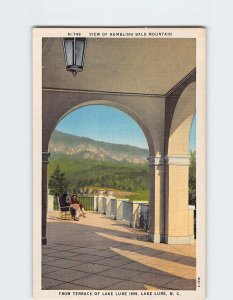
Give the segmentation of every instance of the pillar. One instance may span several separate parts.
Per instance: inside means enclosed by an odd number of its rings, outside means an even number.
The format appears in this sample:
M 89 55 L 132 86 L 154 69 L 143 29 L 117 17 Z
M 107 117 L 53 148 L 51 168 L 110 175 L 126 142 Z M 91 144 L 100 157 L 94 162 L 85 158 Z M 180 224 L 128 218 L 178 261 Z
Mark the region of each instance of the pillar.
M 106 199 L 105 213 L 106 215 L 110 215 L 111 213 L 111 199 L 114 197 L 110 196 L 107 196 Z
M 150 192 L 149 215 L 149 234 L 148 236 L 149 240 L 155 243 L 164 242 L 164 205 L 165 201 L 164 188 L 164 157 L 154 157 L 152 156 L 148 158 L 150 171 Z
M 186 244 L 193 240 L 193 232 L 190 232 L 189 219 L 188 187 L 189 169 L 189 156 L 172 155 L 166 157 L 166 196 L 165 229 L 165 234 L 164 239 L 166 243 L 171 244 Z
M 115 219 L 118 220 L 122 220 L 123 216 L 123 199 L 116 199 L 115 203 L 116 209 L 115 207 L 116 214 Z
M 131 227 L 135 228 L 136 226 L 137 220 L 139 217 L 139 213 L 138 211 L 139 207 L 139 203 L 137 202 L 132 201 L 130 204 L 131 204 L 130 222 L 130 227 Z
M 105 190 L 103 189 L 99 189 L 97 193 L 98 194 L 97 207 L 97 211 L 102 213 L 104 212 L 103 199 L 105 197 L 104 194 Z
M 49 154 L 48 152 L 42 152 L 42 245 L 46 245 L 47 243 L 46 231 L 47 223 L 47 199 L 48 195 L 47 178 L 47 170 Z

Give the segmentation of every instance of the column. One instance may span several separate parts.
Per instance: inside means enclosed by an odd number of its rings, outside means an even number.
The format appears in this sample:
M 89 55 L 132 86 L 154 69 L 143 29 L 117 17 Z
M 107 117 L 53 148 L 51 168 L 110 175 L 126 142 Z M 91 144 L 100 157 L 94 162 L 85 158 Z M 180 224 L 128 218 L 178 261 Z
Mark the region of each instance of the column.
M 149 240 L 155 243 L 163 242 L 164 236 L 164 205 L 165 201 L 164 188 L 164 157 L 156 157 L 152 156 L 148 158 L 150 170 L 150 192 L 149 215 L 149 234 L 148 236 Z
M 106 215 L 110 215 L 111 213 L 111 199 L 114 197 L 110 196 L 107 196 L 106 198 L 106 202 L 105 213 Z
M 193 233 L 190 232 L 189 221 L 189 214 L 188 191 L 189 162 L 189 156 L 170 155 L 166 157 L 166 206 L 165 237 L 165 242 L 169 244 L 186 244 L 190 242 L 193 238 Z
M 131 204 L 131 208 L 130 221 L 130 227 L 131 227 L 135 228 L 136 226 L 137 221 L 139 217 L 139 203 L 135 201 L 133 201 L 129 204 Z
M 104 194 L 105 190 L 103 189 L 99 189 L 98 192 L 98 200 L 97 211 L 103 213 L 104 211 L 104 202 L 103 198 L 105 197 Z
M 105 211 L 106 215 L 109 215 L 110 217 L 111 213 L 111 200 L 116 198 L 114 197 L 113 193 L 114 194 L 113 190 L 107 190 L 106 203 L 106 207 Z
M 190 241 L 194 241 L 195 237 L 194 227 L 195 217 L 195 206 L 193 205 L 189 205 L 189 237 Z
M 98 195 L 97 197 L 95 194 L 94 198 L 93 202 L 94 200 L 93 209 L 94 211 L 98 211 Z
M 123 216 L 123 199 L 116 199 L 115 204 L 116 206 L 115 211 L 116 209 L 116 214 L 115 219 L 118 220 L 122 220 Z
M 46 245 L 47 243 L 46 231 L 47 221 L 47 199 L 48 195 L 47 178 L 47 169 L 49 154 L 48 152 L 42 152 L 42 245 Z

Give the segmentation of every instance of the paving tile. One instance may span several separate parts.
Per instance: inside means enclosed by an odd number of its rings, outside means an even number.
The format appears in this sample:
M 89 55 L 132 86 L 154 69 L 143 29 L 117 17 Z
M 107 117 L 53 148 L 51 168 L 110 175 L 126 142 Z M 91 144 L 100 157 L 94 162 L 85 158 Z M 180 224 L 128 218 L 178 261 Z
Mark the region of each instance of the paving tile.
M 68 245 L 52 245 L 54 246 L 50 246 L 50 249 L 58 250 L 62 251 L 63 250 L 71 250 L 75 247 L 74 246 Z
M 161 286 L 165 285 L 165 284 L 175 280 L 176 278 L 176 277 L 160 275 L 161 274 L 144 273 L 142 273 L 136 277 L 131 279 L 133 281 L 139 282 L 147 284 L 150 284 L 154 286 Z
M 42 267 L 42 274 L 50 273 L 56 271 L 61 270 L 61 268 L 49 265 L 43 264 Z
M 176 254 L 163 252 L 158 254 L 157 253 L 156 258 L 158 258 L 170 261 L 176 261 L 180 259 L 181 257 L 181 256 Z
M 149 273 L 151 273 L 151 275 L 155 274 L 167 276 L 170 276 L 178 278 L 191 279 L 195 279 L 195 274 L 196 274 L 195 270 L 190 271 L 187 269 L 178 268 L 166 266 L 162 266 L 162 269 L 160 268 L 161 266 L 152 267 L 154 266 L 150 267 L 144 272 Z
M 111 257 L 113 258 L 114 256 L 131 259 L 136 261 L 138 260 L 139 254 L 135 251 L 126 249 L 114 248 L 112 248 L 112 253 L 113 253 L 115 254 Z M 143 255 L 141 254 L 140 254 L 141 257 Z
M 90 290 L 92 289 L 88 287 L 84 287 L 76 284 L 68 283 L 63 283 L 63 284 L 53 287 L 49 288 L 49 290 Z
M 67 258 L 72 257 L 76 255 L 74 252 L 61 251 L 58 251 L 48 254 L 48 256 L 58 258 Z
M 180 259 L 177 261 L 178 263 L 193 267 L 196 267 L 196 259 L 194 258 L 189 257 L 185 257 L 185 258 Z
M 72 260 L 64 259 L 55 259 L 57 260 L 52 260 L 47 262 L 46 264 L 63 268 L 67 268 L 72 267 L 76 265 L 80 264 L 80 262 Z
M 121 244 L 110 243 L 106 243 L 105 241 L 104 245 L 102 242 L 100 245 L 95 244 L 91 246 L 93 247 L 90 248 L 93 248 L 97 250 L 106 250 L 106 251 L 110 250 L 110 247 L 119 247 L 120 245 Z
M 78 284 L 84 286 L 91 287 L 89 288 L 100 290 L 98 289 L 103 289 L 116 283 L 120 282 L 120 280 L 118 279 L 108 277 L 97 275 L 91 275 L 91 276 L 77 280 L 76 280 L 71 283 Z
M 78 247 L 74 248 L 70 250 L 69 251 L 69 252 L 73 252 L 79 254 L 87 254 L 92 253 L 96 251 L 95 249 L 84 247 L 86 248 L 82 247 Z
M 65 282 L 70 282 L 76 279 L 78 279 L 89 275 L 91 274 L 83 272 L 67 269 L 63 269 L 61 270 L 46 274 L 45 277 L 47 277 L 58 280 Z
M 140 245 L 126 244 L 121 244 L 119 248 L 122 250 L 131 251 L 138 251 L 144 248 Z
M 64 283 L 61 281 L 50 278 L 44 277 L 43 275 L 42 280 L 42 289 L 48 289 L 48 288 Z
M 195 258 L 196 254 L 196 250 L 195 243 L 192 245 L 178 245 L 174 246 L 174 248 L 180 251 L 181 255 L 189 256 Z
M 113 268 L 109 270 L 105 270 L 104 272 L 99 273 L 99 275 L 107 276 L 114 278 L 116 278 L 124 280 L 128 280 L 137 276 L 142 273 L 139 271 L 126 269 L 118 268 Z
M 139 271 L 143 272 L 150 271 L 151 269 L 151 268 L 142 264 L 136 262 L 132 262 L 128 264 L 122 266 L 121 268 L 126 269 L 136 270 Z
M 96 273 L 101 272 L 105 270 L 107 270 L 113 267 L 92 263 L 85 263 L 77 266 L 75 266 L 70 269 L 75 270 L 82 271 L 90 273 Z
M 53 249 L 48 248 L 46 249 L 42 249 L 42 253 L 43 255 L 47 255 L 52 254 L 57 252 L 59 250 Z
M 42 245 L 42 249 L 54 249 L 52 248 L 57 246 L 57 244 L 56 243 L 52 243 L 50 242 L 46 245 Z
M 107 290 L 157 290 L 162 288 L 158 287 L 157 287 L 150 285 L 138 282 L 128 281 L 121 281 L 121 282 L 114 284 L 105 288 Z
M 55 260 L 56 258 L 50 256 L 44 255 L 42 255 L 42 262 L 43 264 L 51 261 Z
M 95 250 L 95 251 L 91 253 L 91 254 L 103 257 L 111 257 L 116 255 L 118 254 L 113 251 L 99 250 Z
M 101 257 L 96 255 L 92 255 L 91 253 L 89 254 L 78 254 L 75 256 L 70 257 L 69 260 L 71 260 L 82 263 L 95 261 L 96 260 L 100 259 Z
M 181 279 L 177 279 L 173 281 L 162 286 L 167 289 L 184 290 L 196 290 L 196 280 L 187 280 Z
M 163 265 L 163 270 L 159 269 L 156 268 L 156 267 L 149 269 L 151 270 L 146 272 L 148 272 L 156 274 L 164 275 L 168 276 L 172 276 L 184 278 L 187 278 L 186 275 L 188 271 L 187 269 L 175 268 L 166 266 L 165 268 Z
M 121 258 L 117 257 L 113 257 L 115 258 L 106 258 L 100 259 L 96 261 L 95 262 L 95 263 L 103 265 L 105 265 L 113 267 L 121 266 L 129 263 L 131 261 L 128 259 Z
M 196 277 L 196 270 L 191 270 L 193 271 L 187 271 L 187 273 L 185 273 L 184 277 L 187 279 L 194 279 L 195 281 Z
M 155 249 L 142 248 L 138 250 L 137 249 L 136 253 L 149 256 L 152 257 L 158 257 L 158 255 L 164 253 L 161 250 Z
M 43 284 L 49 289 L 83 290 L 88 289 L 110 289 L 123 290 L 128 289 L 137 290 L 170 289 L 179 288 L 183 286 L 187 289 L 193 288 L 196 274 L 195 267 L 195 244 L 191 245 L 180 245 L 152 244 L 147 241 L 147 234 L 138 231 L 103 215 L 90 212 L 87 219 L 81 218 L 79 222 L 63 221 L 58 222 L 54 219 L 50 219 L 48 223 L 48 245 L 42 245 L 43 260 L 42 271 L 44 275 Z M 63 282 L 64 278 L 72 282 Z M 79 274 L 86 277 L 79 278 Z

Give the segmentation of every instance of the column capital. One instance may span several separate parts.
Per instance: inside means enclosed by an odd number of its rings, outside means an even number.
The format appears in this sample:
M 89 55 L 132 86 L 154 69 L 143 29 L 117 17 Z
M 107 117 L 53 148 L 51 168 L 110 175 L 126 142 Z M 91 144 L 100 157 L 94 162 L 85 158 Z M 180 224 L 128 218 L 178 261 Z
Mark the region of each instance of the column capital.
M 49 161 L 49 159 L 50 153 L 48 152 L 42 152 L 42 163 L 46 163 L 46 165 Z
M 190 164 L 190 156 L 188 155 L 166 155 L 168 156 L 161 157 L 151 156 L 147 158 L 148 162 L 149 162 L 149 166 L 169 165 L 181 165 L 186 166 Z
M 167 155 L 169 156 L 165 156 L 165 161 L 167 165 L 177 165 L 188 166 L 190 163 L 190 156 L 188 155 Z
M 159 157 L 151 156 L 147 158 L 148 162 L 149 162 L 149 166 L 153 166 L 164 165 L 165 159 L 164 161 L 164 157 Z

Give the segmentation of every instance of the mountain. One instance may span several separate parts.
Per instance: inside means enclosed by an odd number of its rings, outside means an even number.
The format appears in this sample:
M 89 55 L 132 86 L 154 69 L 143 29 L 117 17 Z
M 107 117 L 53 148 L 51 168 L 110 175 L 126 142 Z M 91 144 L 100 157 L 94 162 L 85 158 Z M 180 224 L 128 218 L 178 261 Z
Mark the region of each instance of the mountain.
M 147 160 L 148 154 L 148 150 L 127 145 L 123 145 L 96 141 L 91 139 L 63 133 L 58 131 L 54 131 L 51 137 L 49 147 L 50 154 L 48 168 L 48 178 L 50 178 L 57 166 L 61 169 L 69 183 L 69 191 L 78 191 L 83 187 L 96 188 L 113 189 L 117 191 L 119 197 L 133 197 L 134 200 L 147 200 L 149 197 L 149 169 Z M 131 196 L 122 193 L 131 193 Z
M 54 156 L 61 155 L 65 155 L 71 159 L 82 159 L 95 160 L 104 162 L 108 161 L 138 164 L 146 164 L 148 155 L 148 150 L 140 148 L 127 145 L 116 144 L 97 141 L 87 138 L 64 133 L 59 131 L 55 130 L 52 135 L 50 140 L 49 149 L 50 153 Z

